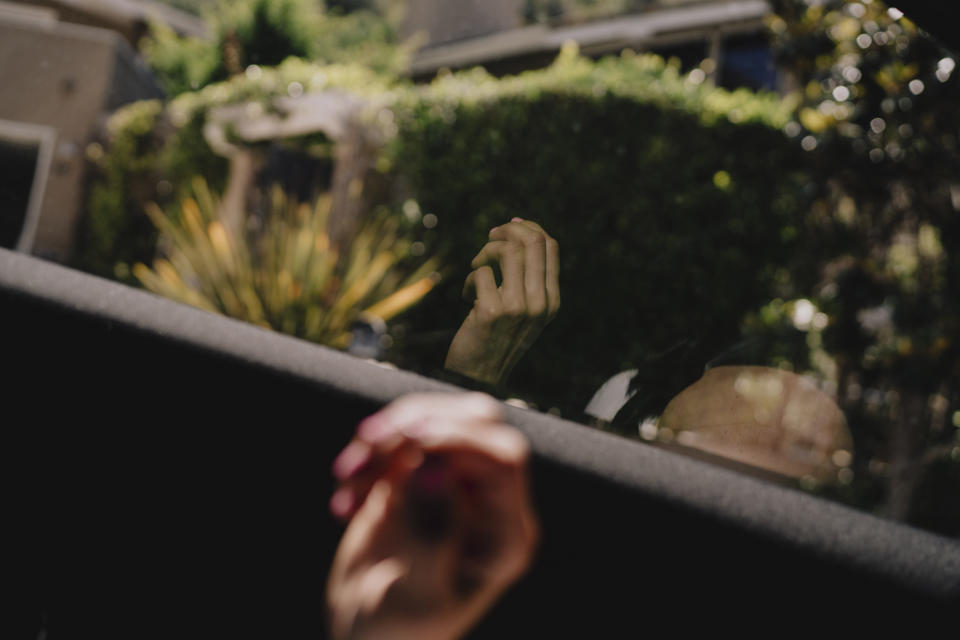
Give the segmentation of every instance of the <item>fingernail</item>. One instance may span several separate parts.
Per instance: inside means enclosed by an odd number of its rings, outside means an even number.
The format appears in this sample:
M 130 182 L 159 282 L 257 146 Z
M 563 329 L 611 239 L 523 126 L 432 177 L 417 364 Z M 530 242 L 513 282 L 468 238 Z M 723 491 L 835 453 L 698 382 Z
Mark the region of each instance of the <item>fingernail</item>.
M 332 467 L 332 471 L 335 477 L 341 480 L 344 480 L 352 476 L 369 462 L 371 455 L 370 447 L 362 443 L 356 442 L 351 442 L 338 456 L 333 463 Z
M 523 219 L 519 217 L 514 217 L 510 220 L 513 222 L 523 221 Z
M 384 438 L 391 430 L 389 423 L 381 415 L 374 415 L 362 421 L 358 427 L 357 431 L 357 435 L 361 438 L 369 442 L 376 442 Z
M 339 518 L 345 518 L 349 516 L 354 506 L 354 499 L 353 492 L 349 489 L 344 487 L 339 489 L 332 495 L 329 506 L 332 514 Z

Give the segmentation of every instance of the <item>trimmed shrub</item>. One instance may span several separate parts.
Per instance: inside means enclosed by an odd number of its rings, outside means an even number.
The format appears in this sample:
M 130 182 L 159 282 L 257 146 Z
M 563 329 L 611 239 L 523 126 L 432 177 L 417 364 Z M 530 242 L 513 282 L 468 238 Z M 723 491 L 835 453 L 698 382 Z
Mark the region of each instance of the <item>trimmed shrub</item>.
M 484 244 L 489 229 L 518 215 L 539 222 L 560 243 L 563 308 L 513 374 L 509 392 L 534 400 L 542 409 L 557 407 L 566 415 L 577 415 L 604 380 L 621 370 L 637 367 L 683 340 L 692 340 L 705 358 L 693 363 L 695 380 L 707 360 L 739 339 L 744 316 L 776 297 L 794 294 L 788 264 L 799 250 L 807 202 L 802 154 L 780 133 L 790 110 L 775 97 L 698 85 L 658 57 L 629 55 L 592 62 L 567 49 L 551 68 L 499 80 L 477 70 L 447 76 L 400 98 L 394 107 L 398 134 L 387 155 L 425 212 L 437 216 L 432 248 L 456 261 L 459 272 L 435 291 L 430 302 L 412 314 L 419 327 L 445 327 L 433 344 L 397 342 L 397 361 L 418 369 L 439 352 L 466 312 L 458 296 L 470 259 Z M 691 381 L 689 367 L 673 360 L 656 372 L 675 393 Z
M 181 37 L 161 23 L 151 25 L 151 33 L 143 43 L 144 54 L 165 88 L 172 95 L 198 90 L 209 84 L 222 81 L 244 72 L 250 66 L 273 67 L 292 57 L 323 63 L 348 63 L 361 64 L 377 71 L 396 74 L 407 67 L 407 48 L 400 46 L 390 22 L 371 11 L 360 11 L 347 15 L 323 12 L 322 4 L 312 0 L 236 0 L 218 3 L 216 10 L 207 10 L 206 20 L 214 37 L 208 39 Z
M 681 340 L 695 340 L 706 359 L 738 340 L 745 316 L 776 298 L 794 296 L 792 275 L 785 265 L 800 255 L 807 204 L 802 154 L 780 133 L 790 110 L 774 96 L 721 90 L 695 82 L 658 57 L 630 55 L 593 62 L 568 48 L 551 68 L 498 80 L 478 70 L 443 76 L 428 86 L 413 87 L 357 67 L 339 65 L 320 67 L 294 60 L 178 97 L 156 118 L 172 127 L 149 162 L 112 163 L 113 149 L 102 162 L 104 167 L 166 176 L 177 198 L 183 194 L 186 175 L 207 175 L 215 189 L 221 190 L 224 162 L 212 155 L 201 134 L 210 108 L 254 100 L 266 109 L 296 81 L 306 91 L 337 87 L 371 99 L 370 122 L 389 140 L 376 165 L 393 187 L 385 207 L 423 224 L 428 254 L 442 257 L 451 275 L 405 318 L 406 332 L 399 328 L 391 358 L 405 367 L 438 375 L 449 340 L 466 313 L 459 292 L 471 258 L 482 246 L 491 227 L 518 216 L 538 221 L 561 245 L 563 309 L 514 373 L 509 391 L 574 417 L 605 379 L 624 369 L 637 367 Z M 690 366 L 658 366 L 657 376 L 677 392 L 703 369 L 703 358 Z M 127 177 L 107 182 L 113 192 L 137 181 Z M 104 214 L 94 206 L 91 222 Z M 122 111 L 116 122 L 130 120 Z M 140 216 L 131 206 L 126 215 Z
M 81 248 L 73 266 L 106 277 L 113 277 L 132 283 L 129 266 L 136 262 L 150 262 L 155 249 L 156 232 L 144 213 L 145 203 L 154 202 L 166 210 L 188 195 L 192 176 L 201 175 L 216 192 L 224 190 L 228 167 L 227 159 L 215 153 L 205 141 L 204 128 L 211 110 L 222 105 L 257 101 L 265 110 L 269 109 L 273 98 L 290 94 L 294 87 L 304 91 L 332 89 L 349 91 L 359 95 L 377 95 L 387 92 L 396 81 L 357 65 L 315 65 L 292 57 L 278 67 L 259 70 L 179 96 L 166 104 L 159 101 L 144 101 L 125 106 L 110 118 L 106 130 L 105 151 L 96 161 L 85 218 L 81 228 Z

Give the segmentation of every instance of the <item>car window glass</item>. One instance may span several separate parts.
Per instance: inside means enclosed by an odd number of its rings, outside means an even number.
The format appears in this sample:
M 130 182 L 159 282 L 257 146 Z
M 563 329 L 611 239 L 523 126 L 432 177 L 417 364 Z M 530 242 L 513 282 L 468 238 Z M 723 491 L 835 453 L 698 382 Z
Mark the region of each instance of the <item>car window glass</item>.
M 681 1 L 579 0 L 418 1 L 192 0 L 117 3 L 41 1 L 0 3 L 0 199 L 0 245 L 376 361 L 493 393 L 512 403 L 749 473 L 946 534 L 960 534 L 960 368 L 960 310 L 956 302 L 960 241 L 956 55 L 896 9 L 874 0 Z

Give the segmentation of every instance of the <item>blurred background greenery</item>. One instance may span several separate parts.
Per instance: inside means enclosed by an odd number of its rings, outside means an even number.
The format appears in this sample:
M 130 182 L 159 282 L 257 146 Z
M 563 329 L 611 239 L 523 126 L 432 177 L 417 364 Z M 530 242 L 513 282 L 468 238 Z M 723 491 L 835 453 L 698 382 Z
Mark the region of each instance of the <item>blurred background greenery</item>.
M 818 492 L 946 533 L 960 534 L 960 204 L 959 158 L 960 98 L 953 55 L 920 33 L 908 19 L 878 2 L 774 0 L 766 24 L 782 87 L 780 94 L 718 88 L 710 80 L 711 60 L 696 64 L 628 51 L 595 60 L 568 44 L 551 66 L 497 78 L 480 68 L 439 74 L 426 83 L 413 83 L 408 72 L 413 43 L 402 41 L 393 3 L 242 0 L 230 3 L 170 1 L 206 17 L 210 38 L 189 38 L 156 24 L 142 50 L 170 97 L 131 105 L 114 114 L 96 153 L 77 267 L 170 294 L 168 265 L 190 263 L 172 237 L 201 175 L 215 194 L 229 190 L 231 159 L 210 144 L 210 126 L 220 126 L 229 147 L 249 149 L 263 159 L 252 189 L 268 194 L 276 177 L 290 195 L 247 199 L 246 219 L 264 221 L 336 192 L 338 164 L 355 162 L 344 187 L 359 204 L 350 210 L 359 243 L 373 221 L 388 221 L 399 274 L 369 300 L 357 300 L 350 317 L 429 275 L 416 267 L 425 262 L 445 279 L 389 325 L 387 360 L 409 369 L 439 376 L 445 348 L 468 308 L 459 298 L 469 259 L 483 246 L 488 229 L 517 215 L 540 222 L 561 244 L 563 309 L 515 371 L 507 391 L 539 408 L 579 420 L 593 392 L 616 372 L 638 368 L 633 386 L 642 388 L 609 428 L 635 438 L 639 419 L 659 413 L 668 399 L 698 378 L 708 361 L 772 365 L 814 376 L 844 409 L 856 448 L 849 472 Z M 254 119 L 285 113 L 282 100 L 323 92 L 351 95 L 359 100 L 344 121 L 366 132 L 340 138 L 325 129 L 253 139 L 217 115 L 238 104 Z M 244 311 L 239 316 L 342 348 L 350 321 L 331 321 L 337 330 L 310 332 L 312 297 L 286 296 L 273 321 Z M 527 2 L 526 22 L 644 9 L 635 3 Z M 245 263 L 248 284 L 292 278 L 288 287 L 309 287 L 314 273 L 253 259 Z M 250 224 L 233 241 L 254 257 L 278 230 L 268 224 Z M 194 241 L 210 244 L 209 260 L 218 260 L 211 230 L 217 207 L 209 204 Z M 333 308 L 344 290 L 325 280 L 318 293 Z M 294 185 L 283 166 L 309 166 L 307 178 Z M 373 258 L 351 267 L 376 280 Z M 179 299 L 191 302 L 187 278 L 180 270 Z M 347 145 L 365 149 L 343 159 L 336 150 Z M 232 314 L 230 303 L 207 305 L 199 305 Z M 243 288 L 226 277 L 217 286 Z

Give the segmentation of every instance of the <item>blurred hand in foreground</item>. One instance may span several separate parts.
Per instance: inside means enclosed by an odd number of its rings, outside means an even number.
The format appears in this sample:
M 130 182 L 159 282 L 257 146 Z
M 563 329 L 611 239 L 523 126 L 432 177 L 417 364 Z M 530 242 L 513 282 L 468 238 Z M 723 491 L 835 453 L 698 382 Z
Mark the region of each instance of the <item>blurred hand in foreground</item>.
M 488 396 L 477 394 L 424 394 L 403 397 L 361 423 L 354 438 L 335 461 L 333 471 L 340 483 L 329 504 L 335 516 L 349 521 L 329 574 L 327 594 L 332 638 L 396 638 L 425 640 L 458 638 L 470 629 L 529 565 L 538 539 L 538 525 L 530 504 L 527 475 L 528 443 L 519 432 L 500 421 L 500 405 Z
M 488 242 L 471 263 L 473 270 L 465 281 L 464 296 L 474 298 L 474 306 L 452 341 L 445 363 L 447 369 L 494 386 L 503 381 L 523 354 L 527 351 L 544 327 L 558 311 L 560 304 L 559 281 L 559 250 L 557 242 L 534 222 L 514 218 L 510 223 L 491 229 Z M 498 266 L 502 282 L 497 285 L 492 265 Z

